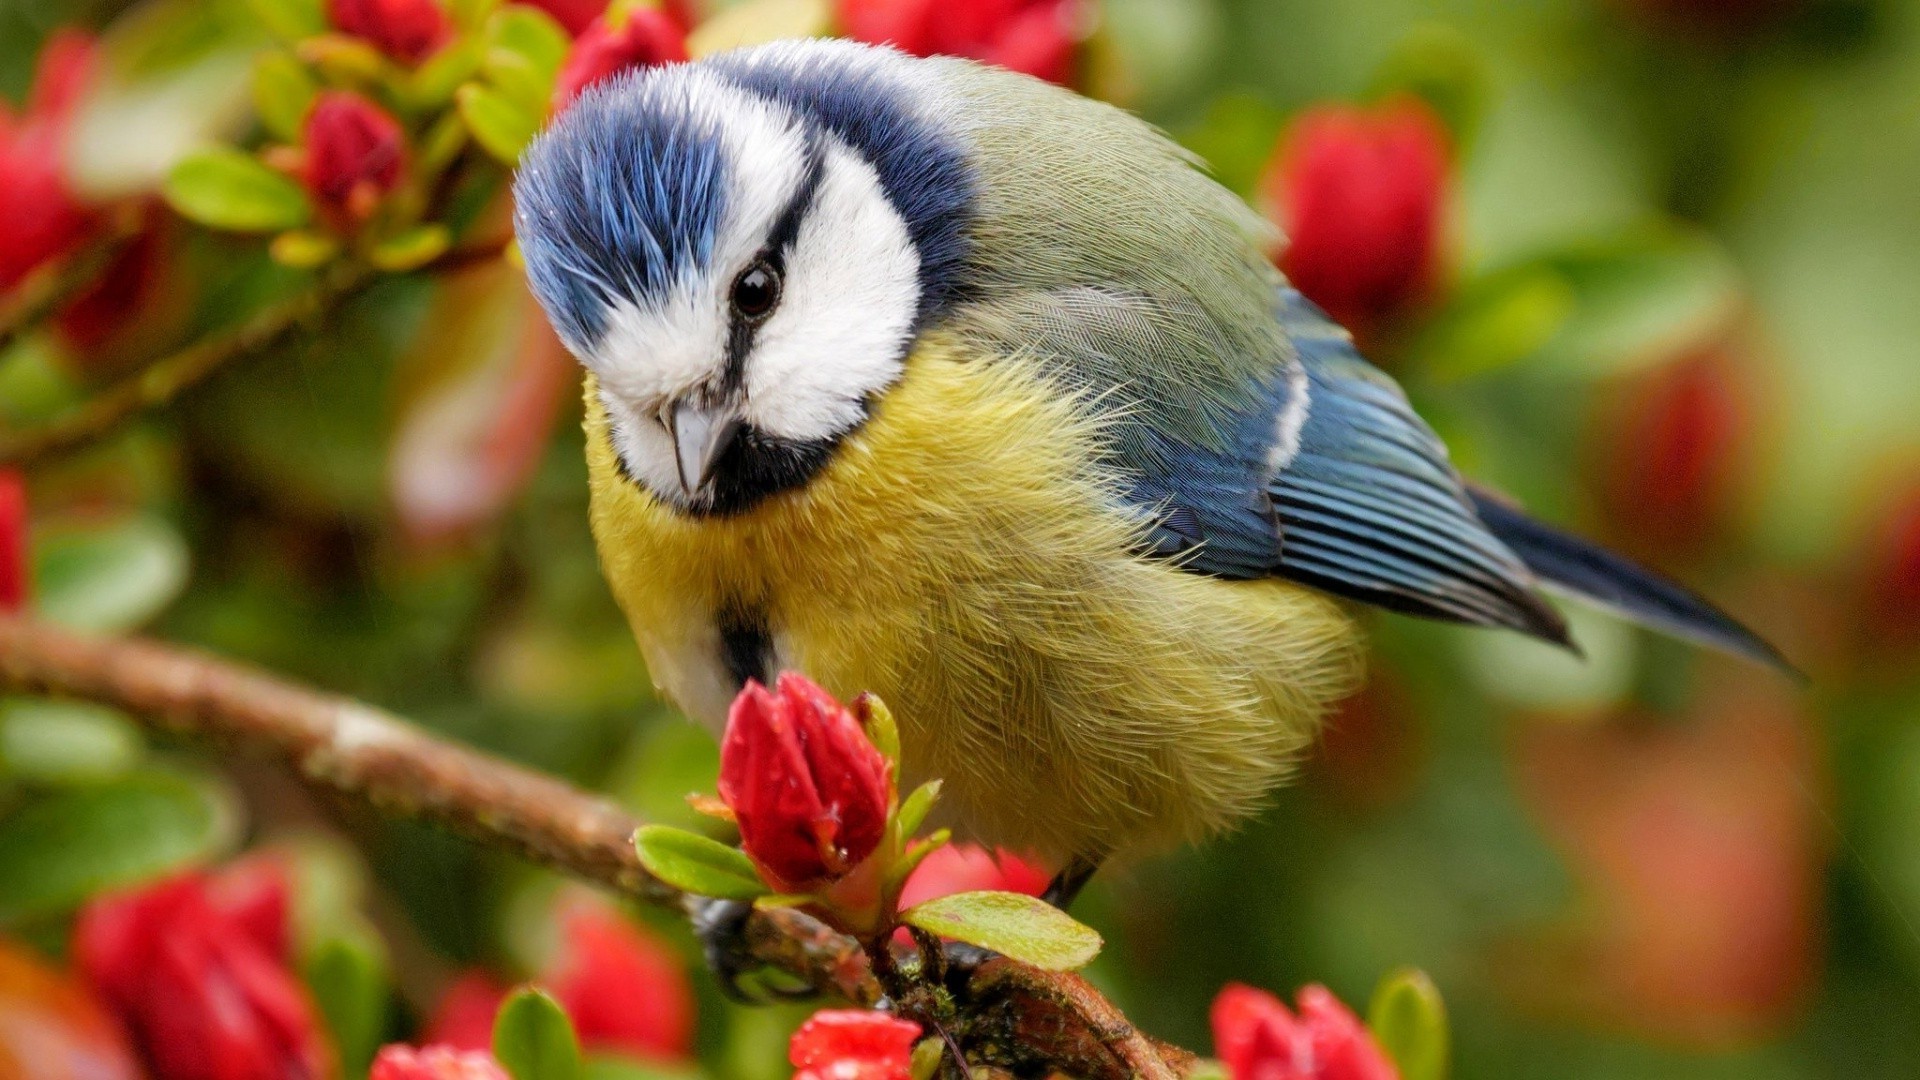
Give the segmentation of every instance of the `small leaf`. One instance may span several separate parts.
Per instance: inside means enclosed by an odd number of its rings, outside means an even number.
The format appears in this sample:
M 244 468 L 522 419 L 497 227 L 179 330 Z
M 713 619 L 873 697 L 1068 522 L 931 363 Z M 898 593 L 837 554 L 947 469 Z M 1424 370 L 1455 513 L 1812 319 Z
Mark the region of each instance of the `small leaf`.
M 1488 373 L 1532 357 L 1556 336 L 1575 311 L 1577 300 L 1570 284 L 1558 273 L 1544 266 L 1528 266 L 1473 283 L 1431 321 L 1414 348 L 1420 365 L 1438 378 L 1457 379 Z
M 209 787 L 177 774 L 149 770 L 95 787 L 69 789 L 33 800 L 0 821 L 0 924 L 64 911 L 97 892 L 151 878 L 227 847 L 236 832 L 233 809 Z
M 269 255 L 275 262 L 293 269 L 307 270 L 316 268 L 333 259 L 341 251 L 339 241 L 331 236 L 309 230 L 290 230 L 275 237 L 269 246 Z
M 28 699 L 0 700 L 0 775 L 35 783 L 64 785 L 105 780 L 126 773 L 138 762 L 143 744 L 139 734 L 126 717 L 111 709 L 83 702 Z
M 418 148 L 418 160 L 421 171 L 428 176 L 437 175 L 455 160 L 467 143 L 468 131 L 464 120 L 455 112 L 450 111 L 440 116 L 421 137 Z
M 1476 137 L 1490 97 L 1490 78 L 1485 60 L 1473 41 L 1459 30 L 1439 23 L 1418 24 L 1395 48 L 1374 78 L 1373 95 L 1381 98 L 1403 93 L 1419 98 L 1432 108 L 1448 131 L 1457 157 L 1470 146 Z
M 900 756 L 900 742 L 897 724 L 889 708 L 879 696 L 867 691 L 858 696 L 853 703 L 853 713 L 861 719 L 865 733 L 869 739 L 887 760 L 892 763 L 897 773 Z
M 741 851 L 703 836 L 664 825 L 648 825 L 636 831 L 634 842 L 641 862 L 648 871 L 670 885 L 689 893 L 723 899 L 751 900 L 770 892 L 760 880 L 751 860 Z
M 1084 966 L 1097 956 L 1104 943 L 1098 933 L 1039 898 L 1011 892 L 985 891 L 955 894 L 931 900 L 911 908 L 902 915 L 903 922 L 938 935 L 987 948 L 1008 957 L 1048 970 L 1071 971 Z
M 477 142 L 490 154 L 505 164 L 514 165 L 527 144 L 538 130 L 542 117 L 521 103 L 498 91 L 478 84 L 470 83 L 460 88 L 457 97 L 459 113 Z
M 556 80 L 555 74 L 544 70 L 524 56 L 503 51 L 496 51 L 489 54 L 486 66 L 486 73 L 492 88 L 511 99 L 515 104 L 532 115 L 544 116 L 549 109 Z
M 902 803 L 896 815 L 896 822 L 901 838 L 910 838 L 918 831 L 938 799 L 943 783 L 938 780 L 931 780 L 915 789 Z
M 611 1053 L 592 1053 L 587 1055 L 584 1062 L 584 1080 L 702 1080 L 704 1074 L 697 1066 L 634 1058 L 629 1053 Z
M 575 1032 L 565 1012 L 551 996 L 534 987 L 523 987 L 510 996 L 500 1009 L 493 1029 L 493 1053 L 513 1080 L 579 1080 L 582 1073 L 581 1051 Z
M 404 231 L 375 245 L 369 254 L 369 261 L 378 269 L 395 273 L 413 270 L 432 262 L 447 250 L 450 244 L 450 235 L 445 226 L 437 223 L 426 223 Z
M 565 29 L 553 18 L 537 8 L 516 4 L 499 9 L 488 21 L 486 69 L 491 73 L 495 64 L 508 56 L 539 73 L 550 83 L 564 61 L 571 47 L 571 40 Z
M 386 1029 L 390 1004 L 390 990 L 385 961 L 379 951 L 368 942 L 346 937 L 334 937 L 323 942 L 314 950 L 305 965 L 305 979 L 333 1037 L 333 1043 L 347 1075 L 363 1075 L 382 1042 Z
M 460 28 L 468 30 L 479 28 L 499 5 L 501 0 L 448 0 L 446 7 L 451 20 Z
M 275 37 L 288 41 L 296 41 L 323 33 L 327 28 L 320 0 L 247 0 L 247 6 Z
M 297 48 L 299 56 L 322 73 L 329 84 L 344 86 L 371 86 L 385 82 L 392 66 L 378 48 L 364 40 L 343 34 L 329 33 L 301 41 Z
M 481 67 L 482 53 L 478 43 L 471 40 L 463 40 L 437 51 L 427 58 L 412 74 L 406 85 L 408 102 L 415 108 L 423 111 L 437 109 L 452 99 L 459 86 L 478 73 Z
M 213 228 L 238 231 L 261 232 L 300 227 L 309 220 L 312 210 L 304 192 L 291 179 L 272 170 L 253 157 L 235 149 L 223 147 L 192 154 L 173 168 L 162 190 L 170 206 L 187 218 Z
M 1375 990 L 1369 1009 L 1368 1025 L 1378 1042 L 1398 1066 L 1401 1080 L 1446 1080 L 1449 1063 L 1449 1026 L 1443 1002 L 1437 989 L 1425 973 L 1414 969 L 1403 969 L 1386 976 Z
M 897 895 L 916 869 L 926 858 L 949 842 L 951 835 L 951 829 L 940 829 L 925 839 L 907 844 L 902 856 L 889 868 L 883 884 L 887 895 Z
M 275 50 L 263 53 L 255 62 L 253 77 L 253 102 L 263 124 L 275 137 L 290 143 L 299 142 L 303 122 L 319 90 L 318 84 L 306 67 L 291 53 Z
M 57 527 L 44 534 L 34 548 L 35 609 L 41 617 L 76 630 L 100 632 L 131 629 L 151 619 L 170 603 L 186 585 L 189 567 L 187 546 L 172 527 L 154 517 L 136 517 L 109 526 Z

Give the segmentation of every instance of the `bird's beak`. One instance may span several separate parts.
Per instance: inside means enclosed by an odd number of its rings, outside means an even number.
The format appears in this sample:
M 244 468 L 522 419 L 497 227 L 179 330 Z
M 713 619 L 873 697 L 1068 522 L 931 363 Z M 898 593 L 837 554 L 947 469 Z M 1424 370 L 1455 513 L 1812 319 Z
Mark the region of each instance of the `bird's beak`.
M 742 431 L 743 422 L 731 406 L 723 404 L 708 406 L 682 401 L 672 405 L 663 418 L 674 445 L 680 480 L 685 494 L 691 496 L 706 487 L 718 462 Z

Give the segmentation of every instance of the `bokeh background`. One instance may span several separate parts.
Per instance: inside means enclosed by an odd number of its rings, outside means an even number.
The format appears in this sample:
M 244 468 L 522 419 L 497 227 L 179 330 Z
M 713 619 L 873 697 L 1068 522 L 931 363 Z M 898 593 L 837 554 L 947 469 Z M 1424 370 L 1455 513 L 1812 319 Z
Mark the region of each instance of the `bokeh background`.
M 1460 1077 L 1912 1077 L 1920 1063 L 1920 5 L 1903 0 L 1090 0 L 1039 39 L 1005 37 L 1020 2 L 947 4 L 901 44 L 1023 61 L 1157 121 L 1297 236 L 1290 270 L 1398 377 L 1471 475 L 1693 583 L 1776 641 L 1808 677 L 1804 684 L 1575 611 L 1584 662 L 1512 637 L 1377 617 L 1374 674 L 1269 813 L 1234 837 L 1129 867 L 1094 886 L 1080 912 L 1111 941 L 1092 976 L 1152 1033 L 1205 1049 L 1207 1002 L 1230 979 L 1284 991 L 1318 980 L 1357 1003 L 1388 969 L 1421 966 L 1447 998 Z M 504 168 L 460 146 L 430 207 L 339 215 L 288 238 L 195 223 L 155 192 L 183 153 L 217 140 L 299 179 L 313 172 L 299 109 L 276 119 L 264 69 L 292 57 L 322 82 L 377 78 L 320 49 L 283 43 L 321 8 L 288 0 L 0 0 L 0 254 L 9 287 L 29 279 L 49 182 L 79 211 L 61 254 L 112 241 L 107 281 L 0 351 L 0 432 L 31 430 L 151 362 L 291 295 L 361 229 L 386 229 L 388 272 L 270 350 L 243 357 L 88 447 L 24 470 L 32 610 L 84 630 L 145 632 L 202 647 L 382 705 L 450 735 L 604 790 L 653 819 L 692 824 L 682 796 L 711 786 L 714 745 L 658 700 L 598 572 L 587 528 L 576 370 L 545 331 L 509 257 L 398 270 L 499 236 Z M 275 768 L 154 737 L 100 708 L 13 698 L 0 703 L 0 949 L 60 966 L 73 908 L 99 889 L 256 849 L 297 868 L 298 954 L 328 1009 L 349 1075 L 379 1038 L 407 1038 L 444 1009 L 447 986 L 519 979 L 555 963 L 555 906 L 583 903 L 546 874 L 431 832 L 317 798 Z M 682 927 L 647 931 L 694 980 L 697 1024 L 644 1053 L 654 1074 L 784 1079 L 784 1035 L 805 1009 L 744 1010 L 719 1000 Z M 812 4 L 676 5 L 678 19 L 727 18 L 730 35 L 883 22 L 889 3 Z M 74 26 L 95 37 L 71 103 L 27 105 L 44 45 Z M 415 167 L 430 154 L 431 92 L 399 110 Z M 577 30 L 602 4 L 538 4 Z M 23 981 L 0 978 L 0 1017 L 21 1006 Z

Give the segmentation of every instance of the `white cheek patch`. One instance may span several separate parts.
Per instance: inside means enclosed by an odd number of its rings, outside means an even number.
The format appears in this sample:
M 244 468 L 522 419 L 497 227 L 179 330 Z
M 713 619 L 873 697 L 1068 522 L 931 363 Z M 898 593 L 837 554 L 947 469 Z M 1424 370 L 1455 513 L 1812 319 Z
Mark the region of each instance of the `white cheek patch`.
M 798 441 L 818 441 L 842 434 L 862 420 L 864 399 L 889 387 L 899 376 L 919 299 L 919 260 L 903 220 L 886 197 L 873 167 L 838 140 L 828 135 L 819 186 L 786 262 L 782 297 L 773 315 L 758 329 L 745 367 L 747 420 L 766 434 Z

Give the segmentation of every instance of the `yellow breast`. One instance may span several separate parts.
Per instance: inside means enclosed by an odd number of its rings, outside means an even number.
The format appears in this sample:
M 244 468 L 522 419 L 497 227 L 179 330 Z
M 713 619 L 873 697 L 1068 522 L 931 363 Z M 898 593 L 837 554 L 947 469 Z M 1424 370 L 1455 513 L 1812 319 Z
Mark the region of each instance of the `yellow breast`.
M 1357 636 L 1335 601 L 1284 581 L 1220 581 L 1135 555 L 1141 523 L 1116 509 L 1097 461 L 1102 435 L 1097 419 L 1014 359 L 970 363 L 937 341 L 916 348 L 903 378 L 814 480 L 735 517 L 698 519 L 679 514 L 625 479 L 616 467 L 595 385 L 587 388 L 593 528 L 606 572 L 660 687 L 699 720 L 718 726 L 734 690 L 719 658 L 718 612 L 747 609 L 766 613 L 779 665 L 804 671 L 838 695 L 877 691 L 900 719 L 907 779 L 941 776 L 958 826 L 990 842 L 1058 859 L 1193 841 L 1252 812 L 1312 734 L 1320 714 L 1357 679 Z

